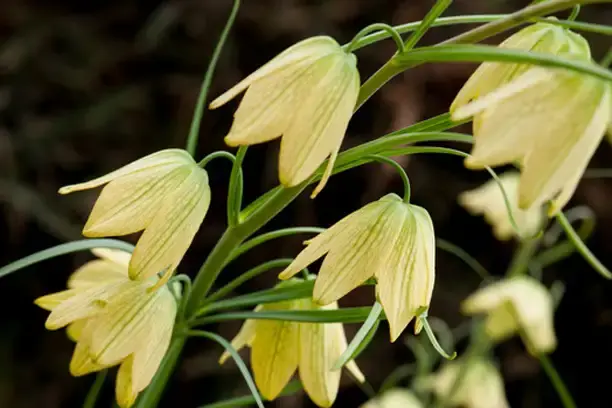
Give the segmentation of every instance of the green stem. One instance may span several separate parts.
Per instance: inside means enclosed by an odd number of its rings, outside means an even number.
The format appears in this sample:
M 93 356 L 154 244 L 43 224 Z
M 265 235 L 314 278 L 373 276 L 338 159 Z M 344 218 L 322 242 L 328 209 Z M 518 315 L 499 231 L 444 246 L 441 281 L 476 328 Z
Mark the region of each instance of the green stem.
M 577 407 L 571 395 L 557 371 L 550 360 L 545 354 L 542 353 L 538 355 L 540 363 L 543 368 L 556 391 L 562 403 L 564 408 L 575 408 Z
M 527 273 L 530 260 L 532 259 L 536 252 L 540 243 L 540 238 L 534 238 L 532 239 L 527 239 L 521 242 L 519 248 L 515 253 L 506 274 L 507 277 L 514 277 L 523 275 Z
M 418 42 L 429 29 L 433 24 L 438 17 L 450 6 L 453 0 L 437 0 L 433 7 L 430 10 L 417 28 L 414 32 L 408 39 L 405 43 L 402 52 L 410 51 L 415 47 Z
M 137 401 L 135 408 L 152 408 L 157 407 L 168 381 L 174 370 L 187 338 L 181 335 L 174 337 L 162 362 L 150 385 L 143 391 Z
M 210 162 L 215 159 L 220 158 L 224 158 L 230 161 L 234 164 L 236 160 L 236 158 L 234 155 L 227 151 L 216 151 L 204 157 L 200 162 L 196 163 L 199 167 L 203 168 Z
M 193 156 L 195 153 L 198 141 L 199 131 L 207 96 L 213 77 L 216 66 L 222 50 L 229 33 L 236 17 L 240 6 L 240 0 L 234 0 L 233 6 L 230 14 L 214 50 L 202 83 L 194 113 L 186 146 L 186 150 Z
M 571 225 L 563 213 L 559 212 L 556 216 L 559 223 L 566 233 L 570 241 L 573 243 L 577 250 L 590 265 L 602 276 L 607 279 L 612 279 L 612 272 L 598 260 L 582 240 L 578 234 Z
M 396 29 L 384 23 L 376 23 L 366 27 L 358 32 L 351 41 L 348 45 L 343 46 L 343 47 L 347 53 L 352 52 L 358 48 L 357 45 L 360 39 L 364 37 L 368 34 L 374 31 L 380 30 L 386 33 L 389 37 L 393 39 L 396 44 L 398 51 L 401 52 L 404 50 L 404 44 L 402 38 Z
M 367 159 L 369 157 L 378 162 L 390 165 L 394 168 L 399 175 L 402 180 L 404 187 L 404 195 L 403 200 L 406 204 L 410 203 L 411 193 L 411 187 L 409 179 L 405 171 L 401 165 L 394 160 L 387 157 L 376 155 L 366 156 Z
M 230 227 L 237 225 L 240 221 L 240 211 L 242 206 L 243 190 L 243 177 L 242 164 L 247 151 L 247 146 L 241 146 L 238 150 L 233 164 L 228 187 L 227 212 L 227 220 Z
M 95 380 L 90 389 L 83 404 L 83 408 L 95 408 L 95 406 L 101 390 L 104 384 L 108 369 L 107 371 L 106 369 L 97 373 Z

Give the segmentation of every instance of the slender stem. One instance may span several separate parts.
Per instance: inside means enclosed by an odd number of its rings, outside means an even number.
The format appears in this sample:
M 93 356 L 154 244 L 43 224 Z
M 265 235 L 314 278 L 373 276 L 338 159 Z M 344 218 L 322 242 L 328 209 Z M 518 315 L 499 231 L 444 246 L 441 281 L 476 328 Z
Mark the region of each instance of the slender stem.
M 107 369 L 101 371 L 96 374 L 95 380 L 90 389 L 83 404 L 83 408 L 95 408 L 95 406 L 101 390 L 104 384 L 107 374 Z
M 187 142 L 186 149 L 193 157 L 197 146 L 200 126 L 208 93 L 217 63 L 224 45 L 238 12 L 240 5 L 240 0 L 234 0 L 233 6 L 230 14 L 214 50 L 202 83 L 194 113 Z
M 581 10 L 581 6 L 579 5 L 575 5 L 577 6 L 574 6 L 570 15 L 568 18 L 568 21 L 575 21 L 577 18 Z
M 483 23 L 487 23 L 505 18 L 509 14 L 483 14 L 479 15 L 469 15 L 442 17 L 436 19 L 431 25 L 431 27 L 437 27 L 453 25 Z M 604 35 L 612 35 L 612 27 L 605 25 L 565 20 L 554 20 L 538 17 L 534 17 L 524 22 L 543 22 L 581 31 L 591 32 Z M 354 45 L 353 52 L 364 47 L 374 44 L 382 40 L 389 38 L 389 33 L 382 30 L 363 37 Z M 398 25 L 393 27 L 398 33 L 402 34 L 415 31 L 422 24 L 422 20 Z M 343 46 L 348 47 L 348 44 Z
M 538 356 L 540 363 L 543 368 L 556 391 L 562 403 L 564 408 L 576 408 L 577 406 L 559 374 L 546 354 L 540 353 Z
M 574 245 L 578 251 L 589 264 L 602 276 L 607 279 L 612 279 L 612 272 L 609 271 L 589 249 L 571 225 L 563 213 L 559 212 L 556 216 L 559 223 L 566 233 L 569 239 Z
M 602 67 L 607 68 L 611 63 L 612 65 L 612 47 L 610 48 L 609 48 L 607 52 L 602 59 L 600 63 L 600 64 Z
M 533 258 L 540 244 L 540 239 L 534 238 L 536 239 L 527 239 L 521 242 L 519 248 L 515 253 L 506 274 L 507 277 L 514 277 L 526 274 L 528 270 L 529 261 Z
M 466 251 L 460 247 L 454 244 L 449 241 L 443 239 L 437 238 L 436 241 L 436 246 L 440 249 L 444 251 L 448 252 L 454 255 L 465 263 L 478 274 L 481 279 L 486 280 L 490 278 L 490 273 L 484 268 L 480 262 L 479 262 Z
M 269 241 L 287 236 L 306 233 L 318 234 L 326 230 L 325 228 L 317 227 L 292 227 L 283 229 L 277 230 L 262 234 L 245 242 L 233 251 L 229 258 L 228 262 L 237 258 L 241 255 L 257 246 Z
M 383 23 L 376 23 L 366 27 L 358 32 L 351 41 L 348 45 L 343 46 L 343 47 L 347 53 L 352 52 L 358 48 L 357 45 L 360 39 L 364 37 L 371 32 L 381 30 L 387 34 L 388 34 L 388 37 L 392 38 L 396 44 L 398 51 L 401 52 L 404 50 L 404 44 L 401 36 L 395 28 L 387 24 Z
M 403 201 L 408 204 L 410 202 L 411 194 L 411 188 L 409 179 L 405 171 L 401 165 L 394 160 L 387 157 L 376 155 L 366 156 L 367 159 L 369 157 L 378 162 L 390 165 L 394 168 L 399 175 L 402 180 L 404 187 L 404 192 Z
M 201 303 L 201 306 L 206 306 L 228 295 L 237 287 L 259 275 L 275 268 L 287 267 L 294 260 L 290 258 L 280 258 L 263 263 L 239 275 L 238 277 L 227 284 L 214 293 L 207 297 L 204 302 Z M 201 314 L 199 310 L 196 314 L 197 315 Z
M 134 408 L 153 408 L 157 407 L 168 381 L 174 370 L 187 338 L 184 336 L 175 336 L 172 341 L 166 354 L 160 366 L 151 383 L 140 395 Z
M 430 342 L 436 351 L 444 358 L 448 360 L 454 360 L 457 356 L 456 350 L 449 355 L 442 347 L 437 339 L 435 334 L 432 329 L 428 321 L 427 316 L 427 311 L 425 310 L 419 317 L 428 338 Z
M 234 155 L 227 151 L 216 151 L 212 153 L 203 158 L 200 162 L 197 163 L 199 167 L 203 168 L 213 160 L 219 158 L 224 158 L 229 160 L 234 164 L 236 160 L 236 158 Z
M 414 32 L 409 38 L 404 45 L 403 52 L 412 50 L 423 36 L 429 29 L 433 24 L 438 17 L 450 6 L 453 0 L 437 0 L 433 7 L 432 7 L 416 30 Z

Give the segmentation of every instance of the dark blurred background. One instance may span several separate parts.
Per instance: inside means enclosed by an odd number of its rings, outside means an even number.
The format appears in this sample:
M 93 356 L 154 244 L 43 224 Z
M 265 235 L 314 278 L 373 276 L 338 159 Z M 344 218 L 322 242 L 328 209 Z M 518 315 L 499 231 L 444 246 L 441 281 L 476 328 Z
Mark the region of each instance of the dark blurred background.
M 231 6 L 230 0 L 90 0 L 1 0 L 0 15 L 0 265 L 60 243 L 81 238 L 80 230 L 98 193 L 94 190 L 62 197 L 57 194 L 58 187 L 96 177 L 154 151 L 169 147 L 183 147 L 203 74 Z M 47 314 L 33 305 L 35 297 L 64 289 L 68 274 L 92 256 L 84 252 L 35 265 L 0 281 L 0 408 L 79 407 L 94 377 L 71 378 L 67 368 L 73 346 L 63 331 L 49 332 L 42 327 Z M 219 63 L 210 97 L 228 88 L 292 43 L 313 35 L 328 34 L 345 43 L 362 27 L 375 22 L 402 23 L 421 19 L 434 2 L 422 0 L 245 0 Z M 608 370 L 612 367 L 612 285 L 600 277 L 577 255 L 545 271 L 545 282 L 564 280 L 568 288 L 556 316 L 560 344 L 552 358 L 580 407 L 610 407 Z M 485 182 L 487 174 L 465 170 L 457 157 L 416 156 L 402 159 L 413 184 L 413 201 L 431 211 L 438 236 L 460 245 L 496 275 L 503 275 L 515 245 L 495 241 L 483 219 L 469 216 L 456 202 L 457 194 Z M 455 94 L 475 67 L 470 64 L 428 64 L 406 72 L 383 88 L 356 114 L 345 140 L 345 148 L 446 111 Z M 390 191 L 401 191 L 401 182 L 391 169 L 378 165 L 370 165 L 337 175 L 314 202 L 303 195 L 267 227 L 310 225 L 328 226 L 346 214 Z M 194 339 L 189 344 L 160 406 L 190 407 L 248 393 L 235 364 L 216 365 L 221 349 L 217 345 Z M 512 407 L 560 407 L 560 403 L 539 366 L 515 338 L 496 349 Z M 459 302 L 479 285 L 478 277 L 452 255 L 437 253 L 437 280 L 431 313 L 456 328 L 464 319 L 458 313 Z M 193 274 L 223 231 L 229 166 L 220 160 L 209 167 L 213 199 L 211 210 L 179 270 Z M 587 204 L 597 213 L 597 227 L 588 244 L 604 263 L 612 267 L 612 205 L 612 182 L 603 178 L 583 180 L 570 205 Z M 414 360 L 402 340 L 389 345 L 387 329 L 382 329 L 358 362 L 375 389 L 394 368 Z M 250 148 L 245 163 L 245 198 L 249 201 L 276 184 L 277 142 Z M 236 103 L 204 114 L 197 157 L 222 148 Z M 222 283 L 260 262 L 298 253 L 303 236 L 259 248 L 230 265 L 220 278 Z M 445 15 L 510 12 L 528 4 L 527 0 L 457 0 Z M 359 69 L 365 79 L 395 51 L 392 41 L 358 51 Z M 366 395 L 347 378 L 335 406 L 355 407 L 366 400 Z M 582 7 L 581 20 L 602 23 L 612 22 L 612 8 L 605 6 Z M 471 26 L 434 28 L 422 42 L 430 45 L 465 30 Z M 370 290 L 357 290 L 340 302 L 346 306 L 369 305 L 373 299 Z M 241 293 L 270 287 L 276 281 L 274 271 L 239 288 Z M 604 141 L 590 166 L 605 169 L 612 156 L 609 145 Z M 596 59 L 602 56 L 611 44 L 608 37 L 588 35 Z M 311 406 L 307 399 L 300 396 L 280 400 L 269 406 Z M 214 328 L 229 339 L 235 334 L 240 324 L 225 323 Z M 110 406 L 114 387 L 108 379 L 99 406 Z M 358 326 L 346 325 L 350 338 Z

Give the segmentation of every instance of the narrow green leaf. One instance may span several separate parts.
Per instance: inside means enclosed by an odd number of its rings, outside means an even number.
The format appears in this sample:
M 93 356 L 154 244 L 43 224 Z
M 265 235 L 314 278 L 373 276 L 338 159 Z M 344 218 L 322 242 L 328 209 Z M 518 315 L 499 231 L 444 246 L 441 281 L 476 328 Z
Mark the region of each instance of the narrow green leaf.
M 58 245 L 30 255 L 5 266 L 0 269 L 0 278 L 37 263 L 59 256 L 75 252 L 97 248 L 106 248 L 123 250 L 129 252 L 133 252 L 134 246 L 126 242 L 113 239 L 85 239 Z
M 305 281 L 286 287 L 279 287 L 256 292 L 224 300 L 219 301 L 201 309 L 197 315 L 208 314 L 213 311 L 250 306 L 267 303 L 311 297 L 314 285 L 314 281 Z
M 395 63 L 399 65 L 410 65 L 415 62 L 491 62 L 524 63 L 547 67 L 560 68 L 593 76 L 612 82 L 612 72 L 596 64 L 573 60 L 549 54 L 522 50 L 501 48 L 487 45 L 452 44 L 454 45 L 440 45 L 433 47 L 423 47 L 394 57 Z
M 102 390 L 104 383 L 108 370 L 105 369 L 97 373 L 94 382 L 91 387 L 89 391 L 83 404 L 83 408 L 95 408 L 101 390 Z
M 333 369 L 340 369 L 350 361 L 355 359 L 367 346 L 373 338 L 378 328 L 380 321 L 380 317 L 383 311 L 382 305 L 377 300 L 372 307 L 369 315 L 364 323 L 360 328 L 345 350 L 334 365 Z
M 231 320 L 259 319 L 270 320 L 277 320 L 301 322 L 322 323 L 357 323 L 365 321 L 370 313 L 371 307 L 354 307 L 352 308 L 344 308 L 336 310 L 314 310 L 310 311 L 300 310 L 262 311 L 257 312 L 249 311 L 231 312 L 208 316 L 191 320 L 190 327 L 212 323 Z
M 232 357 L 244 378 L 244 379 L 247 384 L 258 407 L 264 408 L 263 402 L 251 375 L 246 365 L 234 347 L 224 338 L 214 333 L 200 330 L 191 330 L 186 332 L 186 335 L 190 337 L 200 337 L 212 340 L 223 346 Z

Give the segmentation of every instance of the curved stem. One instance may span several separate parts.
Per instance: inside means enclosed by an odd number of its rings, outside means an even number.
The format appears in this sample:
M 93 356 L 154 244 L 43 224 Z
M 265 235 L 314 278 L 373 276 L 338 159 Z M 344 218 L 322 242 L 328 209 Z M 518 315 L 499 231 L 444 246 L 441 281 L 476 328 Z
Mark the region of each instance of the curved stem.
M 564 408 L 576 408 L 576 405 L 571 395 L 557 371 L 548 357 L 545 354 L 541 353 L 538 356 L 540 363 L 543 368 L 556 391 L 562 403 Z
M 318 234 L 326 230 L 325 228 L 317 227 L 293 227 L 277 230 L 262 234 L 243 243 L 233 251 L 228 260 L 228 263 L 237 258 L 241 255 L 257 246 L 274 239 L 281 238 L 287 236 L 306 233 Z
M 381 30 L 387 34 L 388 34 L 388 37 L 392 38 L 396 44 L 398 51 L 401 52 L 404 50 L 404 44 L 401 36 L 395 28 L 387 24 L 383 23 L 376 23 L 366 27 L 358 32 L 351 41 L 348 45 L 343 46 L 344 50 L 348 53 L 352 52 L 358 48 L 357 45 L 360 39 L 373 31 Z
M 523 275 L 527 273 L 529 266 L 529 262 L 533 257 L 537 251 L 540 243 L 540 239 L 526 239 L 520 243 L 519 249 L 515 253 L 508 270 L 506 274 L 507 277 L 513 277 Z
M 216 151 L 204 157 L 201 161 L 197 163 L 198 166 L 203 168 L 213 160 L 219 158 L 224 158 L 231 161 L 233 165 L 236 161 L 236 157 L 231 153 L 230 152 L 221 150 L 222 151 Z
M 473 257 L 469 253 L 458 246 L 444 239 L 436 238 L 436 246 L 440 249 L 450 253 L 454 255 L 465 263 L 479 275 L 481 279 L 486 280 L 490 278 L 490 273 Z
M 435 350 L 444 358 L 448 360 L 454 360 L 457 356 L 456 351 L 449 355 L 441 346 L 427 319 L 427 311 L 426 309 L 419 314 L 418 318 L 422 324 L 428 338 Z
M 566 233 L 569 239 L 574 245 L 578 251 L 589 264 L 602 276 L 607 279 L 612 279 L 612 274 L 597 258 L 589 249 L 576 232 L 567 219 L 564 214 L 560 212 L 556 216 L 559 223 Z
M 391 165 L 396 171 L 399 175 L 402 180 L 404 187 L 404 191 L 403 200 L 407 205 L 410 201 L 411 195 L 411 188 L 409 179 L 405 171 L 401 165 L 394 160 L 387 157 L 376 155 L 371 155 L 364 158 L 371 158 L 376 161 L 387 164 Z
M 577 6 L 574 6 L 570 15 L 568 18 L 568 21 L 575 21 L 577 18 L 581 10 L 581 6 L 579 5 L 575 5 Z
M 183 284 L 182 292 L 177 315 L 177 321 L 180 322 L 184 320 L 185 308 L 187 300 L 190 296 L 192 284 L 191 280 L 188 275 L 180 274 L 175 276 L 169 280 L 168 285 L 170 288 L 171 283 L 177 281 Z
M 217 63 L 224 45 L 236 17 L 240 6 L 240 0 L 234 0 L 231 12 L 214 50 L 202 83 L 200 91 L 191 124 L 186 146 L 186 150 L 194 157 L 197 146 L 199 131 L 207 96 L 212 80 Z

